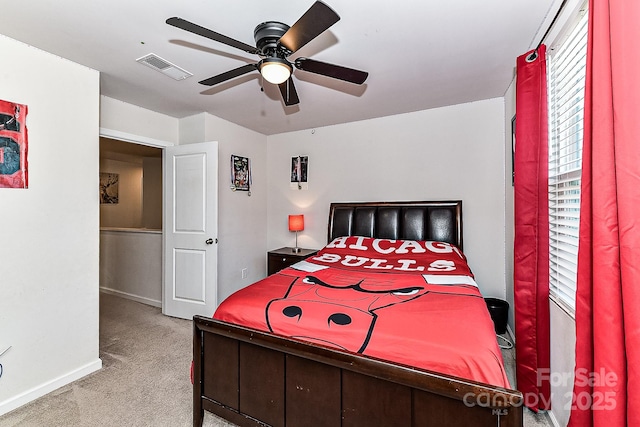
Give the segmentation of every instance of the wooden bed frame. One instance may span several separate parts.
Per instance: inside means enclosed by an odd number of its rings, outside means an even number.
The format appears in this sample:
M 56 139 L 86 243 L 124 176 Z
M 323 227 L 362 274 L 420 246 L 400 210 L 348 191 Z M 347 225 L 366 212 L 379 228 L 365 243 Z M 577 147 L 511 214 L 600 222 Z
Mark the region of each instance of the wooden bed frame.
M 523 427 L 522 394 L 516 391 L 331 349 L 282 337 L 200 316 L 195 316 L 193 350 L 194 404 L 193 425 L 200 427 L 206 410 L 242 427 L 272 426 L 347 427 L 433 426 L 442 427 Z M 448 241 L 462 247 L 462 201 L 439 202 L 335 203 L 330 206 L 328 238 L 345 235 L 363 235 L 369 237 Z

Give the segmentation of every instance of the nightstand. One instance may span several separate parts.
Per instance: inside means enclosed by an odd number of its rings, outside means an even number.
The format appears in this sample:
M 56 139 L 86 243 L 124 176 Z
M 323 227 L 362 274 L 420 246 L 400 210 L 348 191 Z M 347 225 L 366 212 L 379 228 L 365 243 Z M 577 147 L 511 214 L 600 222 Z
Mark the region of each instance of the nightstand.
M 317 250 L 300 248 L 300 252 L 295 253 L 291 247 L 284 247 L 267 252 L 267 274 L 270 275 L 275 273 L 297 262 L 315 254 L 319 251 Z

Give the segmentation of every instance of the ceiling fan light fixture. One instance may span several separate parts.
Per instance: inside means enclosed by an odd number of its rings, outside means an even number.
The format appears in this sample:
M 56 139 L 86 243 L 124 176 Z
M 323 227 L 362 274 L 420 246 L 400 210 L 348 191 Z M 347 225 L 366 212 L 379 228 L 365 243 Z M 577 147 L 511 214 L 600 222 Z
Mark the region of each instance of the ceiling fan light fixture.
M 273 84 L 280 84 L 288 80 L 292 72 L 292 67 L 290 63 L 284 59 L 275 57 L 269 57 L 271 58 L 266 58 L 260 61 L 259 65 L 259 69 L 264 79 Z

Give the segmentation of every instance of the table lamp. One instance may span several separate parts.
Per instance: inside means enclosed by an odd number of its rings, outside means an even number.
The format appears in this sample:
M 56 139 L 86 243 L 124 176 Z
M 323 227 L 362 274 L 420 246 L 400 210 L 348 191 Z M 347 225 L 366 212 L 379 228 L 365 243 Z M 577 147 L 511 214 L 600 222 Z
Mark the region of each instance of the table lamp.
M 298 232 L 304 230 L 304 215 L 288 215 L 288 223 L 289 231 L 295 231 L 296 233 L 295 247 L 292 250 L 292 252 L 296 253 L 300 252 L 300 248 L 298 246 L 297 240 L 298 236 Z

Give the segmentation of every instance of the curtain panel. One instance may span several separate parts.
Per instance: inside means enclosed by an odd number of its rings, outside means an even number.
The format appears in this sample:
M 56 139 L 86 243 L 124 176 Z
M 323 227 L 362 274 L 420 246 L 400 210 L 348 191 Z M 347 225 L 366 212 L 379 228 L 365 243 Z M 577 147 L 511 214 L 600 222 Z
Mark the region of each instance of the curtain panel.
M 640 2 L 625 0 L 590 0 L 586 79 L 581 202 L 576 304 L 576 362 L 572 408 L 569 427 L 607 426 L 616 427 L 640 425 L 640 121 L 638 117 L 640 110 Z
M 524 404 L 532 410 L 551 409 L 549 374 L 550 358 L 549 329 L 549 242 L 548 183 L 548 151 L 546 47 L 542 44 L 535 54 L 529 52 L 517 58 L 516 77 L 516 124 L 514 178 L 514 201 L 515 223 L 514 250 L 514 300 L 516 347 L 516 365 L 517 387 L 524 395 Z

